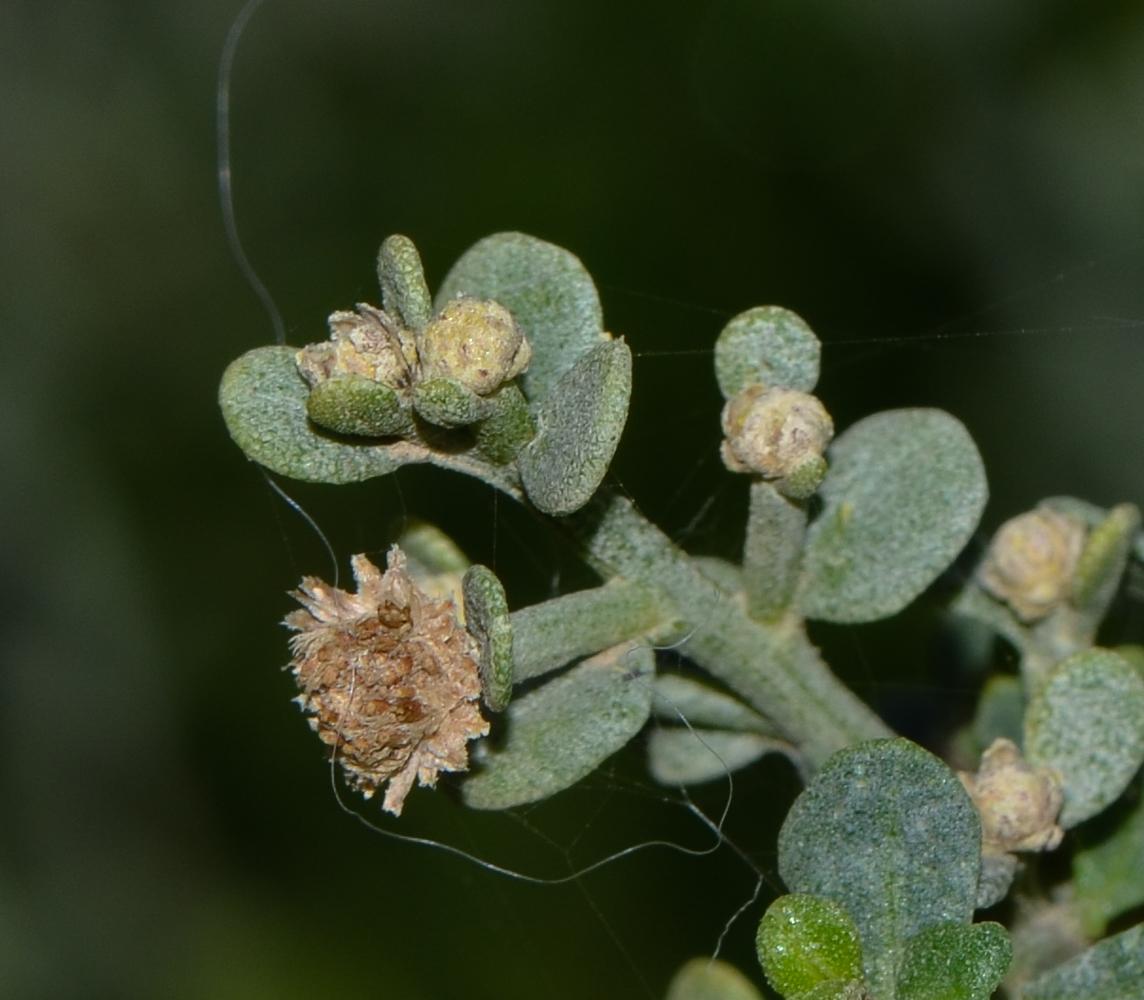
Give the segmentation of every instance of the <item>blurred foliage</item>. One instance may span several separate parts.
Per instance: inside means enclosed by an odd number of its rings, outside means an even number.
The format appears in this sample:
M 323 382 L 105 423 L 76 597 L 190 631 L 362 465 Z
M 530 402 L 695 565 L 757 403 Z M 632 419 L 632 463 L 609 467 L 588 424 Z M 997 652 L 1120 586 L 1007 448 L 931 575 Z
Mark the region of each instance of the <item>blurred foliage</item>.
M 1144 114 L 1144 7 L 1122 0 L 938 4 L 932 0 L 481 0 L 267 1 L 240 46 L 232 93 L 236 208 L 243 239 L 297 343 L 322 337 L 328 312 L 377 297 L 371 266 L 381 236 L 402 231 L 418 241 L 433 287 L 461 251 L 486 233 L 518 228 L 576 251 L 600 283 L 607 325 L 636 352 L 632 416 L 612 471 L 648 515 L 697 551 L 733 556 L 747 492 L 717 461 L 719 396 L 709 350 L 724 321 L 748 306 L 777 302 L 802 314 L 825 341 L 820 391 L 839 428 L 888 405 L 943 406 L 964 420 L 982 448 L 993 491 L 987 528 L 1048 494 L 1075 494 L 1105 505 L 1144 494 L 1144 464 L 1134 459 L 1141 412 Z M 560 888 L 520 885 L 435 852 L 385 841 L 342 813 L 291 695 L 281 618 L 300 573 L 329 571 L 323 548 L 227 439 L 214 399 L 225 363 L 272 333 L 225 247 L 214 185 L 214 82 L 221 43 L 239 4 L 226 0 L 11 0 L 0 7 L 0 356 L 6 389 L 0 397 L 0 711 L 0 979 L 7 997 L 660 997 L 680 960 L 712 948 L 725 920 L 752 892 L 754 877 L 730 852 L 695 860 L 652 851 Z M 434 469 L 408 469 L 389 479 L 338 490 L 290 485 L 291 493 L 328 532 L 338 556 L 383 550 L 406 513 L 437 522 L 505 580 L 513 607 L 587 582 L 587 575 L 526 518 L 476 484 Z M 461 846 L 515 868 L 553 875 L 650 836 L 705 843 L 697 822 L 647 793 L 638 754 L 523 820 L 467 813 L 447 794 L 415 794 L 399 829 Z M 830 660 L 906 734 L 929 741 L 952 721 L 934 684 L 966 684 L 933 647 L 934 603 L 924 601 L 898 621 L 815 633 Z M 738 776 L 729 833 L 765 872 L 774 872 L 774 833 L 798 786 L 779 757 Z M 751 970 L 752 920 L 728 935 L 727 957 Z M 1139 639 L 1140 620 L 1122 613 L 1123 640 Z

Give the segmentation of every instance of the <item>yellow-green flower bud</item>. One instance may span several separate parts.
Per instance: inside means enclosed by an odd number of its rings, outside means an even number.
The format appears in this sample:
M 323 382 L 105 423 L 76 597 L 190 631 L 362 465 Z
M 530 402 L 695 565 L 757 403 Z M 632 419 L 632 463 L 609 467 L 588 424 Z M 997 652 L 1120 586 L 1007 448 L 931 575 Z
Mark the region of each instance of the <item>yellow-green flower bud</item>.
M 427 325 L 418 337 L 421 380 L 446 378 L 458 382 L 479 395 L 486 396 L 527 369 L 531 356 L 531 349 L 510 312 L 498 303 L 459 296 L 447 304 L 435 320 Z
M 958 776 L 980 813 L 983 833 L 983 851 L 987 853 L 1053 850 L 1060 844 L 1064 831 L 1055 823 L 1063 802 L 1062 784 L 1057 772 L 1045 766 L 1032 767 L 1026 762 L 1017 746 L 1009 739 L 999 738 L 984 752 L 977 774 L 959 772 Z
M 298 370 L 312 387 L 329 380 L 353 374 L 381 383 L 401 392 L 408 390 L 412 382 L 412 368 L 416 361 L 413 343 L 385 312 L 362 302 L 355 311 L 335 311 L 329 318 L 330 340 L 307 346 L 297 353 Z
M 994 536 L 984 562 L 977 573 L 982 587 L 999 599 L 1007 602 L 1023 621 L 1032 622 L 1044 617 L 1068 599 L 1074 575 L 1085 543 L 1086 529 L 1079 519 L 1043 506 L 1007 521 Z
M 821 403 L 814 395 L 787 388 L 768 389 L 761 385 L 752 385 L 729 400 L 723 411 L 722 424 L 725 437 L 722 448 L 723 461 L 731 471 L 756 473 L 769 480 L 776 480 L 779 490 L 797 498 L 809 496 L 817 487 L 825 474 L 826 466 L 823 453 L 833 436 L 833 421 Z

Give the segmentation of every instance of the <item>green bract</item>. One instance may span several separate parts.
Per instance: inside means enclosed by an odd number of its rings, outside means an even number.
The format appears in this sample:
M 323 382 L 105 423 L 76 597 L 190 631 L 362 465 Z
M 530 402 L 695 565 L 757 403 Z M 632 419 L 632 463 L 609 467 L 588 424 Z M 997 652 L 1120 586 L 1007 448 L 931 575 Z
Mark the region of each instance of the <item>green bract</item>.
M 758 928 L 757 947 L 760 961 L 771 985 L 788 1000 L 799 1000 L 820 984 L 861 982 L 864 978 L 862 950 L 857 929 L 844 909 L 832 900 L 806 895 L 789 895 L 778 898 L 767 910 Z

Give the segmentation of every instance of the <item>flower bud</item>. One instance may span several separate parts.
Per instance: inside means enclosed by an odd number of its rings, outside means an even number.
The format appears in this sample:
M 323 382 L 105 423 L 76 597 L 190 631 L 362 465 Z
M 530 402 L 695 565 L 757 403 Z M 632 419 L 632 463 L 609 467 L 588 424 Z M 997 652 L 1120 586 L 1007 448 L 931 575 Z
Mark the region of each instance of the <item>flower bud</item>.
M 1085 543 L 1086 530 L 1080 520 L 1043 506 L 1009 520 L 998 530 L 991 543 L 985 560 L 978 572 L 978 579 L 982 587 L 999 599 L 1007 602 L 1023 621 L 1032 622 L 1046 616 L 1069 597 L 1073 578 Z
M 1009 739 L 999 738 L 985 751 L 976 776 L 960 771 L 958 776 L 980 813 L 983 833 L 983 851 L 987 853 L 1054 850 L 1063 838 L 1063 830 L 1055 823 L 1064 799 L 1061 781 L 1056 771 L 1044 766 L 1032 767 L 1026 762 L 1017 746 Z
M 355 311 L 335 311 L 329 318 L 330 339 L 321 343 L 309 345 L 297 353 L 298 370 L 312 387 L 329 380 L 352 374 L 386 385 L 398 391 L 407 390 L 412 383 L 412 366 L 416 358 L 413 344 L 385 312 L 362 302 Z
M 531 349 L 509 311 L 498 303 L 459 296 L 447 304 L 435 320 L 427 325 L 418 337 L 421 380 L 450 379 L 460 383 L 479 395 L 488 395 L 527 369 L 531 356 Z
M 756 473 L 769 480 L 777 480 L 778 489 L 791 497 L 801 498 L 811 495 L 825 476 L 826 464 L 822 455 L 833 436 L 833 422 L 820 401 L 812 395 L 789 388 L 767 388 L 757 384 L 749 387 L 731 399 L 723 409 L 722 422 L 725 439 L 722 450 L 724 463 L 731 471 Z

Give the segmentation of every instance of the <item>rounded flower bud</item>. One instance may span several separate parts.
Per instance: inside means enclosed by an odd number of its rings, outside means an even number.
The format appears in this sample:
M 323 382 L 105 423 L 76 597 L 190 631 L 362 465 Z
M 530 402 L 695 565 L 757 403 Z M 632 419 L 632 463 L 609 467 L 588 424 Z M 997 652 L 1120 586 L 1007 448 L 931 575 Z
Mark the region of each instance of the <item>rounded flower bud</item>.
M 1064 832 L 1055 822 L 1064 800 L 1060 777 L 1053 769 L 1043 766 L 1033 768 L 1026 762 L 1017 746 L 1009 739 L 999 738 L 985 751 L 976 776 L 960 771 L 958 776 L 980 813 L 983 833 L 983 850 L 987 853 L 1053 850 L 1060 844 Z
M 790 496 L 800 498 L 811 495 L 825 476 L 826 464 L 823 453 L 833 436 L 833 421 L 820 401 L 811 394 L 787 388 L 768 389 L 761 385 L 753 385 L 729 400 L 722 413 L 722 425 L 725 436 L 722 451 L 725 464 L 731 471 L 756 473 L 769 480 L 777 480 L 778 489 Z
M 330 340 L 306 346 L 296 355 L 299 371 L 311 386 L 353 374 L 386 385 L 397 391 L 407 390 L 411 383 L 412 344 L 385 311 L 361 302 L 355 311 L 337 311 L 329 316 Z
M 460 297 L 448 303 L 435 320 L 427 325 L 418 337 L 421 380 L 452 379 L 479 395 L 487 395 L 526 370 L 531 356 L 531 349 L 509 311 L 498 303 L 467 297 Z
M 1009 520 L 998 530 L 991 543 L 985 560 L 978 572 L 978 579 L 982 587 L 999 599 L 1007 602 L 1022 620 L 1030 622 L 1043 618 L 1068 598 L 1073 577 L 1085 543 L 1086 529 L 1079 520 L 1046 507 L 1041 507 Z

